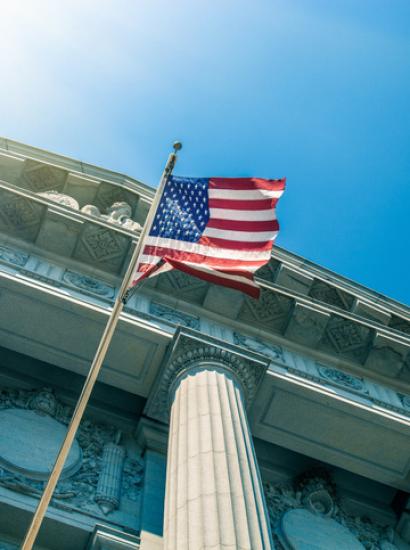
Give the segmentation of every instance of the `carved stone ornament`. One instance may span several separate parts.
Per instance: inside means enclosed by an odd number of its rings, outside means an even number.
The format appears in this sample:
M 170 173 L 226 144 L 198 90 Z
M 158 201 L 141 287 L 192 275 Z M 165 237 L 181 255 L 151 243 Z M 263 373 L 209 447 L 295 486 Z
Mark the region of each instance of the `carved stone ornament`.
M 89 293 L 108 298 L 114 298 L 114 287 L 108 285 L 94 278 L 93 278 L 68 270 L 63 274 L 63 281 L 83 291 L 89 292 Z
M 265 493 L 275 546 L 276 550 L 304 550 L 308 548 L 315 550 L 328 550 L 332 548 L 359 550 L 364 548 L 370 550 L 398 550 L 393 542 L 394 538 L 394 532 L 390 526 L 380 525 L 366 518 L 351 515 L 345 512 L 336 492 L 336 488 L 328 472 L 322 468 L 317 468 L 304 474 L 288 484 L 265 484 Z
M 311 287 L 308 295 L 317 300 L 334 306 L 346 310 L 350 310 L 353 304 L 354 300 L 353 296 L 339 289 L 320 280 L 315 279 Z
M 404 408 L 409 411 L 410 411 L 410 397 L 409 395 L 399 394 L 399 396 Z
M 326 367 L 318 364 L 318 371 L 321 377 L 336 385 L 348 388 L 357 391 L 362 392 L 364 389 L 364 381 L 360 378 L 341 371 L 336 369 Z
M 238 345 L 255 352 L 260 353 L 269 357 L 273 360 L 278 360 L 284 363 L 286 362 L 284 358 L 283 350 L 279 345 L 269 344 L 265 342 L 258 338 L 248 336 L 240 334 L 241 333 L 234 332 L 234 342 Z
M 370 342 L 373 335 L 374 331 L 364 326 L 361 326 L 350 320 L 337 316 L 332 316 L 327 325 L 325 333 L 322 339 L 322 347 L 325 349 L 331 349 L 332 351 L 359 362 L 364 361 L 368 354 Z
M 255 396 L 260 383 L 268 365 L 268 360 L 251 352 L 244 354 L 238 353 L 237 348 L 228 345 L 210 337 L 205 338 L 197 332 L 186 329 L 179 329 L 175 335 L 173 347 L 167 362 L 162 369 L 157 379 L 156 384 L 145 409 L 146 414 L 163 422 L 168 422 L 170 407 L 177 381 L 182 376 L 192 369 L 218 368 L 229 372 L 234 378 L 238 380 L 244 392 L 244 396 L 249 405 Z
M 51 165 L 41 163 L 31 159 L 27 159 L 24 164 L 22 179 L 23 186 L 34 192 L 40 192 L 54 189 L 60 192 L 63 188 L 67 177 L 67 171 Z
M 125 229 L 133 231 L 137 231 L 141 230 L 141 225 L 137 222 L 136 222 L 131 218 L 132 214 L 132 208 L 127 202 L 119 201 L 114 203 L 106 209 L 106 214 L 101 213 L 98 207 L 94 205 L 88 204 L 81 208 L 81 212 L 102 219 L 107 222 L 120 226 Z
M 174 324 L 180 325 L 194 329 L 199 329 L 200 325 L 199 318 L 176 310 L 170 307 L 155 302 L 151 302 L 149 309 L 150 314 L 159 317 L 168 321 Z
M 79 204 L 76 199 L 68 195 L 59 192 L 54 190 L 43 192 L 37 194 L 42 197 L 61 205 L 71 208 L 75 210 L 79 210 Z
M 0 391 L 0 486 L 28 495 L 39 498 L 42 493 L 44 485 L 72 415 L 71 408 L 59 402 L 50 388 L 31 391 L 15 389 L 4 389 Z M 119 444 L 118 429 L 113 426 L 93 423 L 85 418 L 81 423 L 61 479 L 58 484 L 51 505 L 67 511 L 74 511 L 93 516 L 102 517 L 115 511 L 120 505 L 122 499 L 138 501 L 141 490 L 143 477 L 143 462 L 126 457 L 125 448 Z
M 23 267 L 26 263 L 28 259 L 28 255 L 22 252 L 14 250 L 6 246 L 0 245 L 0 259 L 8 263 L 10 263 L 20 267 Z

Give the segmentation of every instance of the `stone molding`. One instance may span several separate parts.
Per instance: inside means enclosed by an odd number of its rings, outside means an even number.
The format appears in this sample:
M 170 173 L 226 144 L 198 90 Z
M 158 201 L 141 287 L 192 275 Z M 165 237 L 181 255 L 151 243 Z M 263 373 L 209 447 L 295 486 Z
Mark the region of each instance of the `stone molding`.
M 330 360 L 328 364 L 322 357 L 319 362 L 299 353 L 292 352 L 280 345 L 265 340 L 262 335 L 254 336 L 233 329 L 227 325 L 221 325 L 220 338 L 249 351 L 264 355 L 271 362 L 272 368 L 284 368 L 286 373 L 307 379 L 326 387 L 331 386 L 341 388 L 356 395 L 360 395 L 376 405 L 408 417 L 410 413 L 410 396 L 400 388 L 398 392 L 387 386 L 374 382 L 369 378 L 351 374 L 342 369 L 333 367 Z M 0 244 L 0 270 L 21 274 L 65 291 L 69 290 L 81 295 L 87 301 L 105 306 L 114 300 L 117 290 L 116 286 L 96 277 L 61 267 L 54 263 L 47 262 L 34 254 L 30 254 L 13 246 Z M 140 300 L 144 299 L 144 307 L 133 298 L 125 309 L 125 313 L 154 322 L 158 319 L 173 332 L 178 325 L 203 331 L 208 321 L 204 317 L 187 313 L 167 306 L 160 302 L 161 297 L 156 294 L 150 299 L 141 295 Z M 379 342 L 376 338 L 374 351 L 379 354 Z M 409 356 L 407 370 L 410 376 L 410 356 Z M 348 379 L 354 379 L 353 383 L 348 383 Z M 215 322 L 211 326 L 215 328 Z
M 326 354 L 332 360 L 367 370 L 371 376 L 373 370 L 377 377 L 396 378 L 400 385 L 410 381 L 410 337 L 383 334 L 376 328 L 365 328 L 351 319 L 343 319 L 340 315 L 324 314 L 302 304 L 296 305 L 289 314 L 286 330 L 282 336 L 300 346 L 308 346 L 310 350 L 317 350 L 326 362 Z M 91 269 L 92 275 L 80 272 L 77 267 L 68 269 L 56 261 L 49 262 L 35 254 L 31 254 L 6 242 L 0 245 L 0 270 L 20 274 L 58 288 L 69 289 L 86 297 L 87 301 L 99 301 L 103 304 L 112 303 L 117 291 L 117 285 L 105 281 Z M 202 331 L 210 315 L 205 308 L 200 313 L 197 304 L 195 313 L 187 303 L 187 311 L 181 310 L 182 302 L 175 300 L 175 306 L 171 307 L 169 296 L 166 300 L 157 290 L 150 287 L 151 300 L 147 311 L 141 312 L 131 300 L 125 309 L 126 313 L 150 320 L 158 318 L 173 330 L 179 325 Z M 268 348 L 264 343 L 262 331 L 258 336 L 243 336 L 240 332 L 229 327 L 228 322 L 224 325 L 223 338 L 254 351 L 258 351 L 258 346 Z M 101 262 L 112 263 L 114 270 L 118 268 L 118 250 L 114 250 L 112 255 L 104 240 L 105 231 L 103 227 L 101 236 L 98 232 L 90 236 L 97 239 L 97 253 L 104 256 Z M 267 323 L 278 320 L 282 323 L 284 317 L 280 306 L 277 310 L 277 319 L 268 312 L 262 314 Z M 261 343 L 252 347 L 242 343 L 243 339 Z M 247 310 L 249 315 L 253 315 L 261 309 L 259 307 Z M 251 322 L 251 318 L 238 320 L 242 325 Z M 204 287 L 202 283 L 196 288 L 202 296 Z M 188 289 L 186 276 L 184 280 L 184 296 Z M 257 319 L 252 323 L 252 329 L 257 328 Z M 85 231 L 81 239 L 85 240 L 89 233 Z M 168 279 L 173 277 L 174 273 L 166 273 Z M 271 352 L 266 355 L 275 360 Z M 271 302 L 264 302 L 268 309 Z M 159 282 L 154 280 L 154 286 Z M 178 273 L 177 278 L 182 279 Z
M 269 370 L 285 375 L 289 375 L 310 381 L 321 386 L 326 389 L 334 390 L 353 401 L 367 402 L 370 406 L 374 405 L 387 411 L 391 411 L 405 417 L 410 418 L 410 395 L 404 394 L 386 386 L 376 383 L 365 377 L 354 375 L 303 355 L 292 352 L 276 344 L 269 343 L 260 339 L 234 332 L 234 342 L 241 346 L 264 355 L 271 359 Z
M 387 386 L 374 382 L 370 378 L 354 375 L 333 366 L 322 358 L 318 362 L 299 353 L 292 352 L 280 345 L 265 340 L 262 335 L 254 336 L 233 329 L 227 325 L 221 325 L 220 338 L 249 351 L 264 355 L 276 369 L 284 367 L 288 373 L 302 377 L 324 386 L 342 387 L 357 395 L 361 395 L 375 404 L 389 410 L 409 416 L 410 412 L 410 396 L 400 388 L 398 392 Z M 61 267 L 54 263 L 47 262 L 36 255 L 8 245 L 0 245 L 0 270 L 21 274 L 65 291 L 69 290 L 81 295 L 87 301 L 100 303 L 104 306 L 114 300 L 117 290 L 116 286 L 96 277 Z M 151 299 L 140 295 L 140 301 L 144 298 L 144 307 L 133 298 L 125 309 L 126 313 L 154 322 L 158 319 L 173 332 L 178 325 L 203 331 L 207 321 L 205 317 L 189 314 L 160 303 L 160 296 L 154 295 Z M 355 380 L 351 385 L 347 382 L 349 377 Z M 334 373 L 326 375 L 326 369 L 330 369 Z M 410 374 L 410 355 L 407 369 Z M 380 348 L 374 348 L 377 353 Z M 379 343 L 376 338 L 375 345 Z
M 239 383 L 243 391 L 245 400 L 248 406 L 252 403 L 269 363 L 268 359 L 258 354 L 252 352 L 244 353 L 237 347 L 210 337 L 206 337 L 195 331 L 184 328 L 178 328 L 171 346 L 170 352 L 159 373 L 145 408 L 145 415 L 166 423 L 169 421 L 169 413 L 175 389 L 179 379 L 192 370 L 201 370 L 209 368 L 225 371 Z

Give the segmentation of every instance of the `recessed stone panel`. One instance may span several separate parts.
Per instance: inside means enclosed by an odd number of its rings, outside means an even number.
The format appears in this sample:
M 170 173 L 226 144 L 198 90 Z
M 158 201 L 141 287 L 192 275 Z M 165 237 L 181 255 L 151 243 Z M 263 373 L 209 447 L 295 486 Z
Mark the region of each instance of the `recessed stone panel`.
M 98 187 L 99 183 L 93 179 L 87 178 L 78 174 L 69 173 L 66 181 L 65 188 L 65 193 L 71 196 L 76 199 L 81 207 L 87 204 L 94 204 L 95 197 Z
M 180 297 L 186 301 L 202 304 L 209 288 L 209 284 L 202 280 L 178 270 L 173 270 L 147 280 L 147 282 L 156 283 L 156 288 L 160 291 L 170 294 L 176 297 Z
M 21 175 L 24 165 L 24 160 L 18 157 L 13 156 L 5 153 L 0 153 L 0 179 L 10 183 L 16 183 Z
M 67 427 L 51 417 L 34 410 L 7 409 L 0 411 L 0 464 L 7 469 L 33 479 L 47 479 L 52 469 L 58 452 L 67 431 Z M 63 475 L 68 476 L 78 470 L 81 464 L 81 449 L 75 439 L 63 470 Z
M 293 312 L 286 330 L 285 335 L 289 339 L 305 345 L 315 347 L 322 337 L 330 315 L 313 309 L 305 305 L 296 303 Z
M 404 358 L 409 351 L 409 347 L 398 341 L 385 335 L 377 334 L 372 348 L 364 365 L 371 370 L 385 375 L 394 377 L 398 375 L 404 367 Z
M 308 294 L 310 288 L 313 281 L 313 277 L 310 277 L 288 267 L 282 264 L 277 275 L 275 283 L 302 294 Z
M 346 310 L 350 310 L 354 301 L 354 296 L 330 284 L 318 279 L 315 279 L 309 291 L 309 296 L 321 302 Z
M 29 159 L 25 161 L 22 175 L 19 181 L 21 186 L 36 193 L 52 190 L 58 191 L 62 191 L 64 187 L 68 172 L 66 170 Z
M 114 273 L 120 273 L 129 248 L 131 239 L 124 236 L 118 232 L 96 224 L 86 223 L 83 228 L 83 230 L 74 253 L 74 258 L 92 265 L 103 270 Z
M 390 314 L 367 303 L 360 300 L 357 300 L 354 306 L 352 311 L 356 314 L 374 321 L 387 325 L 391 318 Z
M 72 219 L 48 209 L 40 229 L 36 242 L 37 246 L 56 254 L 70 257 L 74 250 L 82 228 L 83 222 Z
M 30 242 L 34 241 L 38 233 L 43 215 L 47 207 L 25 197 L 8 191 L 0 190 L 0 231 L 8 234 L 14 237 L 23 239 Z
M 222 315 L 231 319 L 236 319 L 244 301 L 244 294 L 236 290 L 214 285 L 211 285 L 208 289 L 203 305 L 208 310 Z
M 301 509 L 295 509 L 286 512 L 281 521 L 280 530 L 280 534 L 286 547 L 292 550 L 326 550 L 335 549 L 364 550 L 364 546 L 360 543 L 348 529 L 332 519 L 319 516 L 314 514 L 307 510 Z
M 364 362 L 367 357 L 370 348 L 371 342 L 374 332 L 372 329 L 348 319 L 334 315 L 328 322 L 324 335 L 319 344 L 320 349 L 334 353 L 359 363 Z
M 246 296 L 244 303 L 238 316 L 239 320 L 255 322 L 267 328 L 281 333 L 286 325 L 290 311 L 294 301 L 290 298 L 280 295 L 269 289 L 263 288 L 259 299 L 254 299 Z

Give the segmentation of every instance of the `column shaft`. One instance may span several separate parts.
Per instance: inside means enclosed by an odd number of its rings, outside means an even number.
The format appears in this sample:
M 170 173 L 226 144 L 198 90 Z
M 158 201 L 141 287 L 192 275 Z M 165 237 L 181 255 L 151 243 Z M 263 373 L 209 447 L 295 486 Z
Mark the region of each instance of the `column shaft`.
M 176 390 L 171 412 L 168 454 L 164 530 L 164 550 L 170 550 L 264 550 L 273 548 L 259 473 L 245 411 L 241 387 L 229 372 L 208 367 L 192 371 L 181 379 Z

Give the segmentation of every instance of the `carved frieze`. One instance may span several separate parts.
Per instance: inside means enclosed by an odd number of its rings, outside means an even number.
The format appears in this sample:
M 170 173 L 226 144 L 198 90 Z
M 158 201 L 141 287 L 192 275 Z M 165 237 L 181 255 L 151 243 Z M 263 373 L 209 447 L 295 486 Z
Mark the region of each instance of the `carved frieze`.
M 150 314 L 163 319 L 172 323 L 194 329 L 199 329 L 200 325 L 199 318 L 180 311 L 156 302 L 151 302 L 149 309 Z
M 63 281 L 69 285 L 77 288 L 88 293 L 94 294 L 103 297 L 113 299 L 115 290 L 114 287 L 108 285 L 103 282 L 93 278 L 68 270 L 66 270 L 63 276 Z
M 234 333 L 234 342 L 238 345 L 255 352 L 260 353 L 268 357 L 273 360 L 278 360 L 283 363 L 286 363 L 284 356 L 283 350 L 280 346 L 272 344 L 268 344 L 260 339 L 258 338 L 248 336 L 235 332 Z
M 81 460 L 80 464 L 66 472 L 66 476 L 59 481 L 51 505 L 69 511 L 76 511 L 99 517 L 112 513 L 121 506 L 122 499 L 137 501 L 141 491 L 143 476 L 143 460 L 127 457 L 125 448 L 119 443 L 118 429 L 114 426 L 98 424 L 85 419 L 81 422 L 76 438 L 77 454 L 71 462 L 80 454 Z M 3 389 L 0 393 L 0 414 L 14 412 L 21 413 L 37 413 L 39 419 L 46 419 L 50 425 L 53 421 L 61 426 L 64 433 L 72 415 L 71 408 L 59 402 L 50 388 L 32 391 L 13 389 Z M 36 472 L 32 473 L 30 467 L 18 468 L 3 461 L 0 470 L 0 485 L 10 490 L 36 497 L 41 495 L 45 483 Z M 35 457 L 29 450 L 31 435 L 14 423 L 15 435 L 8 431 L 1 436 L 6 445 L 17 438 L 28 452 L 24 453 L 15 452 L 17 460 L 24 460 L 29 464 L 33 464 Z M 39 458 L 38 470 L 46 461 L 44 456 Z M 41 438 L 49 442 L 49 436 L 45 432 Z M 34 438 L 30 444 L 36 444 Z M 136 506 L 135 513 L 139 512 Z
M 284 354 L 286 362 L 279 361 L 279 362 L 272 361 L 270 369 L 283 373 L 287 372 L 294 376 L 308 380 L 320 385 L 326 388 L 330 387 L 343 390 L 345 395 L 350 393 L 352 399 L 356 400 L 356 395 L 360 396 L 361 401 L 366 400 L 370 406 L 375 405 L 404 416 L 410 417 L 410 408 L 406 408 L 406 404 L 410 402 L 410 397 L 403 394 L 398 393 L 392 389 L 376 383 L 368 379 L 356 376 L 344 371 L 316 362 L 312 359 L 292 353 L 287 350 Z
M 334 384 L 360 392 L 368 393 L 369 392 L 365 389 L 365 385 L 363 379 L 341 371 L 336 369 L 331 368 L 318 364 L 317 364 L 319 375 L 324 379 Z
M 28 254 L 24 253 L 2 245 L 0 245 L 0 260 L 21 267 L 25 265 L 28 259 Z

